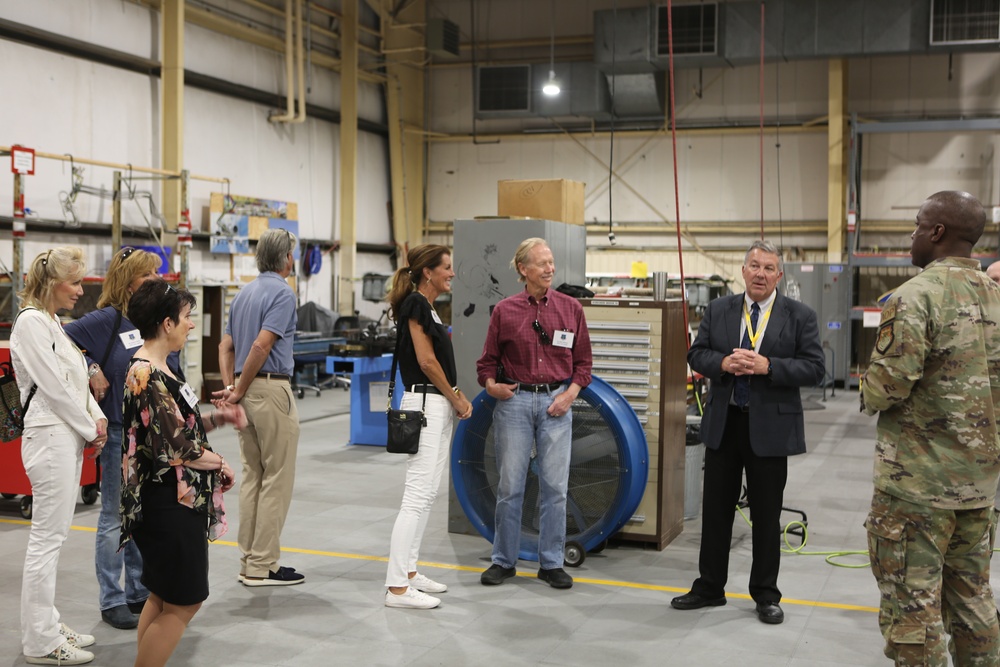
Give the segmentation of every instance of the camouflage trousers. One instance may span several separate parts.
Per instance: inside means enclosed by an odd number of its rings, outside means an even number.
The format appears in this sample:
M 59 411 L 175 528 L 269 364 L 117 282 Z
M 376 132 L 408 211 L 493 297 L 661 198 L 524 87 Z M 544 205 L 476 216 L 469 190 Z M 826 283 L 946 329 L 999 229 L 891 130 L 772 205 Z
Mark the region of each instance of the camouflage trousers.
M 915 504 L 875 490 L 871 510 L 866 522 L 871 566 L 881 594 L 879 625 L 886 642 L 885 654 L 901 667 L 944 667 L 948 665 L 947 652 L 951 653 L 955 665 L 961 667 L 1000 666 L 1000 626 L 990 581 L 990 560 L 994 543 L 995 513 L 992 507 L 967 510 L 943 510 Z M 951 635 L 946 646 L 945 635 Z

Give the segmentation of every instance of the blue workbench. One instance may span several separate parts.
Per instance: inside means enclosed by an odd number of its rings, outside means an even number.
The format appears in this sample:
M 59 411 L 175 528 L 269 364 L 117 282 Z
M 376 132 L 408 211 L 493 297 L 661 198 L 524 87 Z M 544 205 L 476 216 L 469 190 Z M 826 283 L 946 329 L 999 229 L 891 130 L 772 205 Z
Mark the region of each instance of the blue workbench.
M 362 445 L 385 446 L 387 438 L 386 404 L 392 360 L 391 353 L 377 357 L 347 357 L 327 356 L 326 361 L 327 374 L 348 374 L 351 378 L 350 401 L 351 412 L 349 444 Z M 396 385 L 393 400 L 393 407 L 398 409 L 403 393 L 403 384 L 397 368 Z

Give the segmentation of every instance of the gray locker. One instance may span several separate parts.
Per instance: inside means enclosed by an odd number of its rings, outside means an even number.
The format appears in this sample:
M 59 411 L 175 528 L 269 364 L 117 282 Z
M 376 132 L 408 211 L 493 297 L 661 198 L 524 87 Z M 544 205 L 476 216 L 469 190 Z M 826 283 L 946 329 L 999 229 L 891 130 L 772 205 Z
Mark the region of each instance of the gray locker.
M 850 315 L 851 291 L 848 266 L 844 264 L 806 263 L 794 263 L 786 262 L 783 267 L 784 273 L 779 289 L 784 295 L 811 306 L 817 313 L 821 344 L 825 352 L 827 378 L 840 383 L 845 383 L 848 376 L 849 365 Z

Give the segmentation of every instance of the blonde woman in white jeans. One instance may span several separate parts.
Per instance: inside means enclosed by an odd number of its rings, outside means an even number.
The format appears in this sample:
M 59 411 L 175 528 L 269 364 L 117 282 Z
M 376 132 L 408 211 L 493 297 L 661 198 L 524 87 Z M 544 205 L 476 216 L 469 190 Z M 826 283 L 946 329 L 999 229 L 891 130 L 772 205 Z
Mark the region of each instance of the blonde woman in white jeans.
M 453 272 L 450 250 L 444 246 L 427 244 L 413 247 L 407 254 L 408 265 L 396 271 L 388 298 L 391 318 L 396 322 L 400 345 L 397 361 L 405 388 L 401 408 L 407 410 L 420 410 L 422 406 L 427 421 L 420 434 L 418 453 L 408 456 L 406 477 L 401 508 L 392 532 L 386 584 L 385 606 L 395 608 L 430 609 L 440 605 L 440 599 L 428 593 L 444 593 L 448 587 L 416 571 L 420 545 L 432 505 L 436 497 L 447 461 L 453 430 L 453 418 L 466 419 L 472 415 L 472 405 L 456 386 L 457 376 L 454 354 L 447 328 L 432 305 L 441 293 L 450 292 Z
M 60 550 L 68 536 L 78 494 L 84 447 L 90 444 L 98 455 L 107 439 L 107 421 L 90 392 L 86 363 L 82 354 L 64 332 L 56 314 L 60 310 L 71 310 L 81 295 L 85 266 L 80 248 L 58 247 L 40 254 L 32 263 L 20 296 L 22 309 L 15 321 L 10 342 L 12 361 L 23 405 L 33 393 L 25 415 L 20 454 L 33 490 L 32 519 L 22 578 L 21 611 L 22 647 L 28 664 L 77 665 L 92 661 L 95 655 L 83 648 L 95 644 L 94 636 L 77 633 L 61 622 L 55 606 L 55 587 Z

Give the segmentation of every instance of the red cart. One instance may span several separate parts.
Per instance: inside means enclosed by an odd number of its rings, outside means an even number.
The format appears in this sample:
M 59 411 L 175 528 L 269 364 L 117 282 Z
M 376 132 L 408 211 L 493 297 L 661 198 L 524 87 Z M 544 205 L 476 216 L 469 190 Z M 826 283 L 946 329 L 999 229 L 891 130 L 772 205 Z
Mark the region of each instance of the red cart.
M 22 495 L 20 502 L 20 513 L 26 520 L 31 518 L 32 508 L 31 484 L 24 469 L 21 457 L 21 438 L 0 444 L 0 497 L 10 500 Z M 92 458 L 94 449 L 88 448 L 85 452 L 80 483 L 82 490 L 82 499 L 84 503 L 90 505 L 95 503 L 99 496 L 99 474 L 96 460 Z M 1 341 L 0 346 L 0 363 L 10 361 L 9 341 Z

